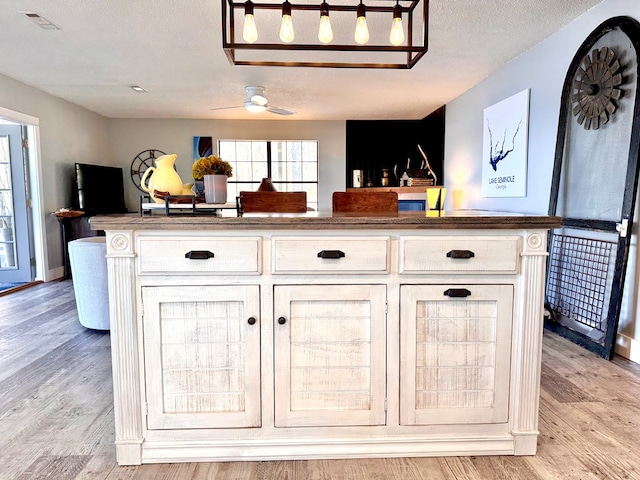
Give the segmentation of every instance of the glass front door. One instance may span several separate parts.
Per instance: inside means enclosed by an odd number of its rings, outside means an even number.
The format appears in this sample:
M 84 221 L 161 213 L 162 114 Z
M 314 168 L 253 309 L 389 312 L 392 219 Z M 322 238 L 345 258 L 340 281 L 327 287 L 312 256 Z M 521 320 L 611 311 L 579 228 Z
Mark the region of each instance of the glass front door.
M 28 230 L 26 196 L 21 128 L 19 125 L 0 125 L 0 283 L 11 283 L 28 282 L 32 280 L 30 246 Z

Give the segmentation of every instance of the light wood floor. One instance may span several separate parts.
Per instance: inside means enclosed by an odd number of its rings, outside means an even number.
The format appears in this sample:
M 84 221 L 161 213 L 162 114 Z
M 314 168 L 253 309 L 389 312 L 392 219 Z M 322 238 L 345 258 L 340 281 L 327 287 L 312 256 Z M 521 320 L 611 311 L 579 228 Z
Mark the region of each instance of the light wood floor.
M 442 480 L 485 479 L 567 480 L 640 479 L 640 367 L 619 357 L 607 362 L 554 335 L 545 333 L 540 410 L 540 433 L 538 455 L 531 457 L 459 457 L 255 462 L 147 465 L 136 467 L 119 467 L 115 464 L 109 335 L 84 329 L 78 322 L 71 280 L 35 286 L 0 298 L 0 480 L 54 479 L 151 480 L 329 479 L 333 480 L 362 479 Z

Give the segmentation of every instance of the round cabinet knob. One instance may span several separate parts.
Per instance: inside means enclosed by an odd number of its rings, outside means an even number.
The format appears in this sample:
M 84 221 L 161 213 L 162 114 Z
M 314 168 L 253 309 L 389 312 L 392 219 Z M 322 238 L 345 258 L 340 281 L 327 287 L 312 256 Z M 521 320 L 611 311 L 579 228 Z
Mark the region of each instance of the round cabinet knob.
M 248 320 L 248 324 L 250 325 L 254 325 L 256 322 L 256 318 L 254 317 L 250 317 Z
M 278 318 L 278 322 L 280 325 L 284 325 L 286 322 L 286 318 L 284 317 L 280 317 Z

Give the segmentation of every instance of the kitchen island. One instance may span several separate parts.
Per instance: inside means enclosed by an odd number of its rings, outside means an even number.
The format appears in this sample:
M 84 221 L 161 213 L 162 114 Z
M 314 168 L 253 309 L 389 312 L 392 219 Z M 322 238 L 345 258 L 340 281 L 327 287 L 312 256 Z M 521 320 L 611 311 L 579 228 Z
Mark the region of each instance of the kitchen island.
M 168 462 L 455 455 L 533 455 L 536 448 L 547 229 L 561 225 L 558 217 L 465 211 L 428 216 L 423 212 L 401 212 L 396 216 L 352 216 L 317 213 L 297 214 L 254 214 L 241 217 L 104 215 L 91 218 L 92 229 L 106 230 L 112 348 L 117 461 L 121 465 Z

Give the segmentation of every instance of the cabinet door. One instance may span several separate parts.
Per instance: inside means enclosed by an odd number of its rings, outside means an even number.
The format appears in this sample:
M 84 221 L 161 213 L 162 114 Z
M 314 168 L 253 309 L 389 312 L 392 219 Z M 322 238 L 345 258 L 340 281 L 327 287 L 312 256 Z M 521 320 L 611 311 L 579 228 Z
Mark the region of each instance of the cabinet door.
M 275 423 L 276 427 L 301 426 L 379 425 L 385 424 L 385 325 L 386 287 L 382 285 L 309 285 L 305 286 L 276 286 L 274 290 L 275 303 L 274 328 L 275 396 Z
M 402 285 L 401 290 L 401 335 L 400 422 L 404 425 L 475 423 L 502 423 L 508 420 L 510 362 L 513 285 L 471 285 L 467 286 L 421 285 Z M 468 296 L 447 296 L 448 289 L 454 289 L 453 294 Z
M 259 286 L 171 286 L 171 287 L 142 287 L 145 373 L 148 409 L 148 429 L 260 427 L 260 353 Z

